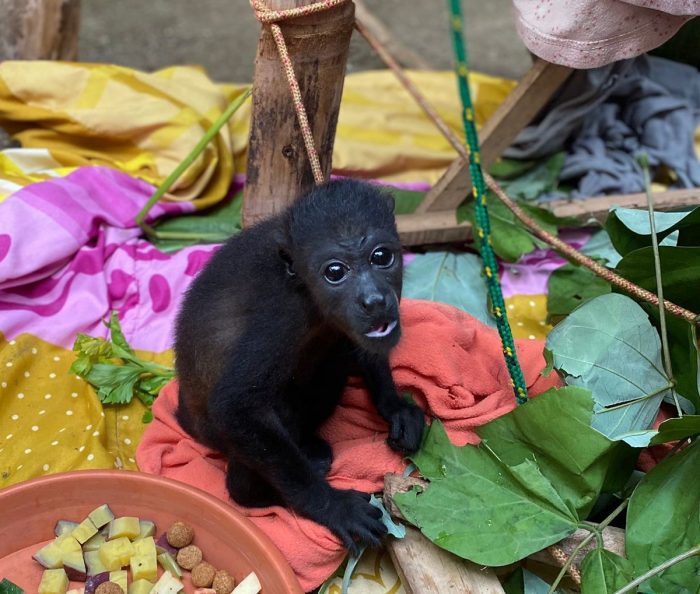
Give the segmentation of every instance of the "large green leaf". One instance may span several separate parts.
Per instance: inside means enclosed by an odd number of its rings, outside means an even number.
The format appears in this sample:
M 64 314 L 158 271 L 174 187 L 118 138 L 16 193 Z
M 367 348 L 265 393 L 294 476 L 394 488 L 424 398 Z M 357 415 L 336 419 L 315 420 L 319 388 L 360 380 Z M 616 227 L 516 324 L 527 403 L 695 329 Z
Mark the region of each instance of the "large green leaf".
M 626 553 L 638 576 L 680 554 L 700 545 L 700 489 L 698 485 L 700 474 L 700 442 L 696 441 L 691 446 L 663 461 L 649 472 L 638 485 L 630 500 L 627 517 L 626 540 Z M 654 592 L 666 594 L 697 594 L 700 590 L 700 557 L 696 556 L 678 563 L 659 575 L 649 580 L 649 585 Z
M 661 350 L 659 336 L 641 307 L 631 299 L 622 295 L 613 293 L 597 297 L 576 310 L 551 331 L 547 339 L 547 347 L 553 354 L 554 367 L 566 376 L 567 383 L 587 388 L 592 392 L 595 402 L 593 427 L 613 439 L 630 432 L 648 429 L 656 415 L 669 382 L 661 362 Z M 605 408 L 622 403 L 628 404 L 615 409 Z
M 664 297 L 669 300 L 696 313 L 700 311 L 700 247 L 659 247 Z M 625 255 L 616 268 L 617 272 L 625 278 L 656 294 L 656 282 L 653 251 L 650 247 L 635 250 Z
M 581 590 L 582 594 L 612 594 L 635 578 L 632 565 L 627 559 L 607 550 L 598 548 L 589 552 L 584 559 L 581 566 L 582 578 Z
M 695 325 L 669 313 L 665 315 L 673 377 L 676 383 L 676 392 L 689 401 L 695 409 L 688 411 L 685 406 L 683 411 L 692 413 L 696 412 L 700 413 L 700 355 Z M 643 303 L 643 307 L 649 315 L 657 329 L 661 328 L 658 307 Z
M 518 176 L 502 182 L 501 184 L 505 191 L 513 198 L 531 201 L 535 200 L 542 194 L 553 191 L 557 188 L 560 173 L 566 157 L 565 152 L 559 152 L 542 161 L 527 171 Z
M 605 226 L 617 251 L 624 256 L 635 250 L 652 245 L 648 211 L 642 209 L 612 208 L 606 221 Z M 696 208 L 690 211 L 674 212 L 655 212 L 654 216 L 657 235 L 660 245 L 700 246 L 700 208 Z
M 572 264 L 567 264 L 553 272 L 550 276 L 548 283 L 547 314 L 550 322 L 555 322 L 568 315 L 579 306 L 600 295 L 611 293 L 611 286 L 604 280 L 585 267 Z
M 488 309 L 488 296 L 486 287 L 482 277 L 482 261 L 477 255 L 465 253 L 459 254 L 447 252 L 433 252 L 421 255 L 417 255 L 405 269 L 402 294 L 406 297 L 435 301 L 452 305 L 461 309 L 488 325 L 495 326 L 495 322 Z
M 483 442 L 478 446 L 455 447 L 451 444 L 441 423 L 435 420 L 427 433 L 423 446 L 413 458 L 422 475 L 431 481 L 424 493 L 414 490 L 394 497 L 406 518 L 421 529 L 426 536 L 438 545 L 460 556 L 485 565 L 498 566 L 517 561 L 560 540 L 575 531 L 579 521 L 577 509 L 588 508 L 599 492 L 605 475 L 605 460 L 612 444 L 590 426 L 592 398 L 585 390 L 570 387 L 545 393 L 521 407 L 479 429 Z
M 658 432 L 651 440 L 651 445 L 656 445 L 700 435 L 700 415 L 688 415 L 684 417 L 669 419 L 660 424 Z

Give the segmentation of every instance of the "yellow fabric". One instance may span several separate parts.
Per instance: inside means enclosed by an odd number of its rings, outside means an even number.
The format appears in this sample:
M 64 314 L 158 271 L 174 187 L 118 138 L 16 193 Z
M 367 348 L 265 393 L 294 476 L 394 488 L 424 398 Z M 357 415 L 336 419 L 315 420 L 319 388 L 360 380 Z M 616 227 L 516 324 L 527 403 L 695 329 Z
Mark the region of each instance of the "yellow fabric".
M 56 175 L 64 175 L 79 165 L 96 164 L 114 167 L 157 185 L 183 160 L 226 106 L 243 91 L 245 85 L 215 84 L 199 69 L 192 67 L 172 67 L 151 74 L 113 65 L 29 61 L 0 63 L 0 124 L 20 141 L 24 149 L 0 152 L 0 200 L 20 187 Z M 389 71 L 371 71 L 347 76 L 339 117 L 333 160 L 335 173 L 395 181 L 434 182 L 457 155 Z M 244 173 L 251 107 L 249 100 L 173 187 L 168 199 L 193 201 L 200 208 L 222 199 L 234 172 Z M 460 135 L 459 102 L 452 72 L 419 71 L 408 73 L 450 126 Z M 479 124 L 487 119 L 514 86 L 512 81 L 475 73 L 472 80 Z M 21 156 L 26 149 L 34 149 L 31 158 Z
M 43 341 L 32 335 L 22 335 L 8 342 L 0 334 L 0 488 L 42 475 L 71 470 L 95 468 L 117 468 L 138 469 L 133 454 L 145 428 L 142 419 L 145 407 L 136 399 L 128 405 L 103 407 L 91 386 L 67 371 L 75 358 L 73 352 Z M 170 365 L 173 361 L 170 353 L 158 354 L 139 352 L 139 357 Z

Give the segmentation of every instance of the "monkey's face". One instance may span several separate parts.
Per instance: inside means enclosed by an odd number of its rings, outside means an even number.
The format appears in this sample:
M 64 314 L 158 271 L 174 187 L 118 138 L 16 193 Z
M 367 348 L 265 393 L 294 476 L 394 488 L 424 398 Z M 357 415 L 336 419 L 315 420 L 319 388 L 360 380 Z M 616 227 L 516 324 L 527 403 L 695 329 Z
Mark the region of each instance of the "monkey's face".
M 318 247 L 309 256 L 307 271 L 311 273 L 305 280 L 321 313 L 327 321 L 341 331 L 359 346 L 371 352 L 384 353 L 397 344 L 400 337 L 399 302 L 401 294 L 403 270 L 401 248 L 395 234 L 378 230 L 360 237 L 339 239 Z

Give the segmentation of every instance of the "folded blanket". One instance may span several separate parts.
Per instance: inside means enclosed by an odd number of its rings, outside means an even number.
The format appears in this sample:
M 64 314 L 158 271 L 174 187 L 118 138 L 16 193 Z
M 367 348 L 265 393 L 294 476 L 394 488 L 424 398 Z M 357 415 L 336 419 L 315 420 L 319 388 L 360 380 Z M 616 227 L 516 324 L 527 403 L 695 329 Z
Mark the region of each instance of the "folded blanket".
M 443 304 L 405 299 L 401 306 L 403 338 L 391 357 L 394 378 L 401 393 L 408 392 L 428 415 L 442 420 L 452 441 L 458 445 L 479 443 L 475 428 L 514 409 L 515 401 L 497 333 L 462 311 Z M 336 413 L 322 427 L 322 435 L 333 447 L 335 457 L 328 479 L 337 488 L 353 488 L 369 492 L 381 490 L 385 473 L 404 471 L 405 459 L 386 445 L 387 425 L 378 415 L 359 379 L 351 379 Z M 225 459 L 197 443 L 180 428 L 174 417 L 177 401 L 177 384 L 173 382 L 164 388 L 153 408 L 155 418 L 144 434 L 136 455 L 140 470 L 176 479 L 200 488 L 223 500 L 229 500 L 224 481 Z M 338 539 L 325 528 L 280 507 L 251 509 L 231 505 L 246 515 L 274 541 L 291 564 L 305 590 L 313 589 L 329 576 L 342 561 L 345 553 Z M 518 354 L 531 394 L 537 394 L 557 384 L 557 377 L 544 378 L 539 374 L 544 365 L 541 341 L 517 341 Z

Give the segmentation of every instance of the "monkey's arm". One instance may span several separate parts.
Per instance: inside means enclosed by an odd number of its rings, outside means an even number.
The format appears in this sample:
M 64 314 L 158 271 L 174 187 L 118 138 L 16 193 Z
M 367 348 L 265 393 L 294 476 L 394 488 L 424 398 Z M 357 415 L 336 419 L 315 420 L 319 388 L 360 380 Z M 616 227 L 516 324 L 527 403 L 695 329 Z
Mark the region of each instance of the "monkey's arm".
M 361 370 L 371 396 L 380 414 L 390 425 L 388 443 L 395 450 L 406 453 L 413 453 L 419 448 L 425 424 L 422 410 L 415 405 L 407 402 L 399 396 L 392 376 L 389 361 L 386 356 L 363 353 L 358 357 Z

